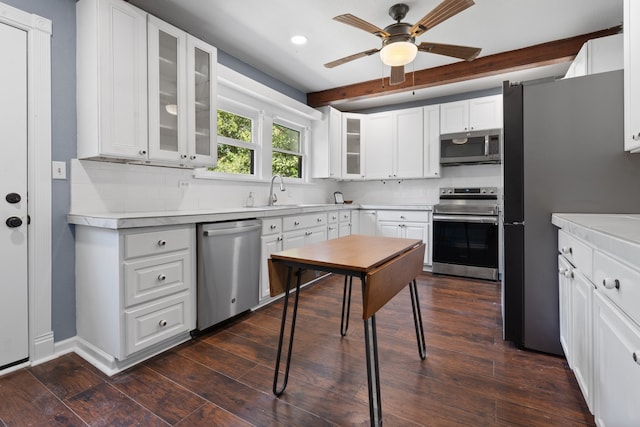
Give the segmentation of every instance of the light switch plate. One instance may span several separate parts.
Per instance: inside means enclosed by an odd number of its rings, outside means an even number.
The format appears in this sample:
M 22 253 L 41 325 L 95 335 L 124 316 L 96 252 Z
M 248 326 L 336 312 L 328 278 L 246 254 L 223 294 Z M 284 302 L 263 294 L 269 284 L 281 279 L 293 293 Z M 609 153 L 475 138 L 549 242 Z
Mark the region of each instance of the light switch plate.
M 52 161 L 52 179 L 62 179 L 62 180 L 66 179 L 66 162 L 62 161 Z

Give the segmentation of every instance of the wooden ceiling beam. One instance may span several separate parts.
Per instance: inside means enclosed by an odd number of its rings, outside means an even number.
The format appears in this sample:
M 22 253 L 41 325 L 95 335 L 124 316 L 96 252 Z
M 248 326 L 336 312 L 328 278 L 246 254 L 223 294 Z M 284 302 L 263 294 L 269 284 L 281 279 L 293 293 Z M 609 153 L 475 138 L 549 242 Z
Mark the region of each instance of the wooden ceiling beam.
M 592 39 L 616 34 L 622 32 L 622 25 L 577 36 L 477 58 L 470 62 L 462 61 L 442 66 L 420 70 L 408 74 L 404 83 L 397 85 L 389 85 L 389 78 L 378 79 L 311 93 L 307 93 L 307 104 L 312 107 L 317 107 L 331 104 L 338 101 L 363 99 L 425 88 L 495 75 L 515 71 L 555 64 L 572 60 L 585 42 Z

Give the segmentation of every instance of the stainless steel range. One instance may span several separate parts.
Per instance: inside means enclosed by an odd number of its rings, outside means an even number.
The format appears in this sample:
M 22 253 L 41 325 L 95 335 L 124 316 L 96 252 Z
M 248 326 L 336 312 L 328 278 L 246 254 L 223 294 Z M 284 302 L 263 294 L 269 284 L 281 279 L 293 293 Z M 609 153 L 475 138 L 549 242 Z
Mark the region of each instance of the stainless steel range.
M 433 273 L 444 274 L 492 280 L 499 280 L 499 204 L 497 187 L 453 188 L 440 188 L 440 199 L 438 204 L 434 206 L 433 217 L 433 262 L 432 269 Z

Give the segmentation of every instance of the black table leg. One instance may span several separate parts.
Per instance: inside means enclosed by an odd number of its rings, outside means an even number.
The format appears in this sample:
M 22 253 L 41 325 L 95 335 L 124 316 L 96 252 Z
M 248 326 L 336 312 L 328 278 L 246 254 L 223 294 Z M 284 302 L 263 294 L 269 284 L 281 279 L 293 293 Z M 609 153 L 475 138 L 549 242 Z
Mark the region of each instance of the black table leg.
M 380 389 L 379 372 L 375 315 L 373 315 L 364 321 L 365 339 L 367 370 L 369 405 L 371 426 L 382 426 L 382 415 Z M 362 293 L 364 299 L 365 281 L 363 277 L 362 282 Z
M 426 347 L 423 326 L 418 296 L 416 280 L 414 279 L 409 285 L 410 290 L 413 314 L 415 327 L 418 346 L 419 354 L 421 359 L 424 360 L 426 357 Z
M 282 387 L 278 390 L 278 380 L 284 333 L 287 314 L 292 272 L 293 267 L 288 267 L 286 287 L 285 291 L 283 311 L 281 325 L 278 345 L 273 385 L 273 392 L 276 396 L 280 396 L 285 390 L 288 380 L 294 334 L 300 290 L 302 271 L 302 269 L 298 269 L 296 275 L 297 275 L 296 290 L 293 309 L 291 327 L 289 337 L 288 350 L 283 383 Z
M 345 275 L 344 283 L 343 296 L 342 308 L 341 327 L 341 331 L 340 329 L 341 336 L 346 336 L 348 328 L 349 322 L 350 305 L 351 297 L 352 284 L 353 276 L 349 276 Z M 346 282 L 348 278 L 348 283 Z M 346 295 L 348 291 L 348 296 Z M 346 306 L 346 311 L 344 310 Z

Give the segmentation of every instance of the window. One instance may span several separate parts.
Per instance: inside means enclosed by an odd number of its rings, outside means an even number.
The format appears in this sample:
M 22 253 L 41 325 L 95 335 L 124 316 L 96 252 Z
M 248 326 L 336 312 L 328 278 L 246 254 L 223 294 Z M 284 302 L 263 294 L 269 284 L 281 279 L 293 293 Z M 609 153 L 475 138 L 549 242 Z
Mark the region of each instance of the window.
M 251 175 L 255 174 L 255 153 L 254 130 L 254 119 L 220 109 L 217 112 L 218 143 L 217 148 L 217 165 L 209 170 L 216 172 Z
M 272 130 L 272 173 L 280 175 L 284 177 L 298 178 L 302 178 L 302 168 L 303 162 L 301 130 L 297 129 L 277 123 L 273 123 Z

